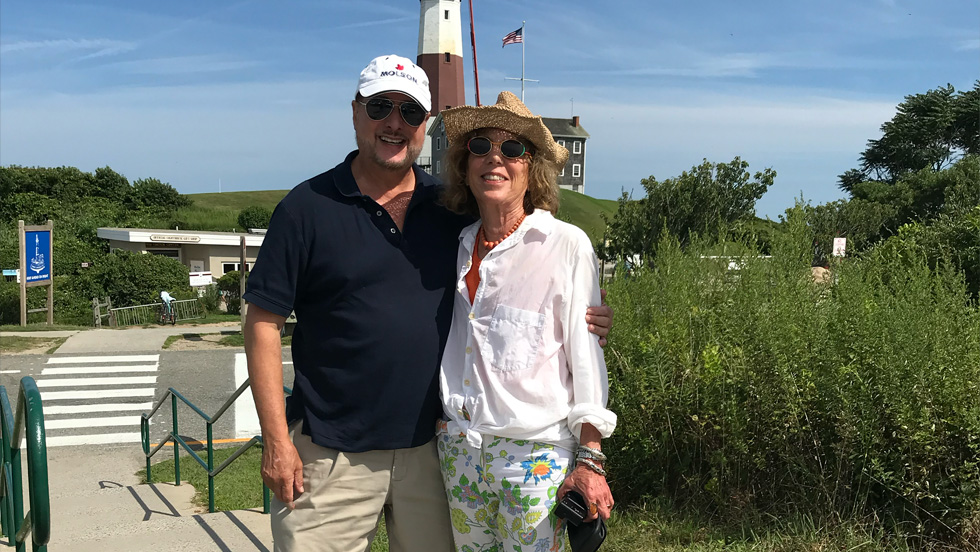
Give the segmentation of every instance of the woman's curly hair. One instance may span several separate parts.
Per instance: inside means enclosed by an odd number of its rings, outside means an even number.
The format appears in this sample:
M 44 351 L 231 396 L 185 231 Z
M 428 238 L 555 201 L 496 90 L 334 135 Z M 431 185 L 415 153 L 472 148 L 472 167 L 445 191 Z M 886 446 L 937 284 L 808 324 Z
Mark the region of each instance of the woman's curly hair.
M 441 200 L 443 205 L 451 211 L 476 217 L 480 215 L 475 197 L 466 183 L 466 173 L 469 154 L 466 144 L 473 136 L 478 136 L 483 129 L 477 129 L 467 134 L 457 141 L 449 145 L 445 160 L 446 170 L 443 179 L 444 187 Z M 559 205 L 559 187 L 557 183 L 558 171 L 553 163 L 535 160 L 533 144 L 527 148 L 530 155 L 528 177 L 528 188 L 524 200 L 524 209 L 528 215 L 536 209 L 544 209 L 556 215 Z M 523 137 L 519 137 L 526 146 L 531 142 Z

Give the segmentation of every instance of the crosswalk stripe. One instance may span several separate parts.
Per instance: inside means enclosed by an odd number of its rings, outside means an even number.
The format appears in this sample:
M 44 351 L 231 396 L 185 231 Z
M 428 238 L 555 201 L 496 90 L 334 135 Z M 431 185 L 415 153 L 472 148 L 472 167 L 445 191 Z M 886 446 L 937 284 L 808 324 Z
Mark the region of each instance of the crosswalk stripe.
M 46 417 L 50 415 L 58 415 L 103 412 L 138 411 L 147 411 L 151 409 L 153 405 L 152 401 L 142 403 L 126 403 L 104 404 L 91 404 L 77 405 L 55 406 L 43 405 L 43 411 Z
M 120 355 L 118 356 L 90 356 L 62 357 L 54 356 L 48 358 L 47 364 L 67 364 L 112 363 L 135 362 L 157 362 L 160 355 Z
M 156 383 L 157 376 L 142 376 L 138 377 L 79 378 L 38 380 L 36 383 L 38 388 L 53 387 L 86 386 L 105 385 L 139 385 L 152 384 Z
M 49 436 L 45 439 L 48 447 L 80 445 L 106 444 L 129 443 L 137 443 L 141 442 L 141 435 L 138 431 L 134 433 L 117 433 L 99 434 L 81 435 Z
M 155 388 L 133 388 L 129 389 L 113 389 L 101 390 L 71 391 L 49 391 L 42 394 L 42 402 L 46 404 L 48 401 L 57 400 L 90 399 L 94 399 L 125 397 L 153 397 L 155 393 Z
M 91 427 L 124 426 L 138 427 L 140 422 L 139 418 L 134 415 L 132 416 L 106 417 L 98 418 L 83 418 L 65 419 L 45 420 L 45 430 Z
M 158 370 L 158 365 L 154 364 L 150 365 L 114 366 L 84 367 L 74 367 L 42 368 L 41 376 L 52 375 L 69 375 L 90 374 L 113 373 L 153 372 Z

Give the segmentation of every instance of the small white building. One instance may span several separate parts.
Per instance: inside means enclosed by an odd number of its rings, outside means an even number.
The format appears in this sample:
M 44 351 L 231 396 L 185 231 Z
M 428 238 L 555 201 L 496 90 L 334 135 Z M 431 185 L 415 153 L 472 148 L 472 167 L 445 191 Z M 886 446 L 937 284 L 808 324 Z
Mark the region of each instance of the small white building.
M 123 250 L 140 253 L 161 255 L 176 259 L 189 268 L 190 273 L 210 273 L 215 280 L 230 271 L 240 270 L 240 249 L 241 237 L 245 236 L 246 250 L 246 269 L 250 269 L 264 240 L 264 230 L 254 230 L 249 233 L 195 231 L 128 228 L 97 228 L 97 236 L 108 241 L 110 250 Z

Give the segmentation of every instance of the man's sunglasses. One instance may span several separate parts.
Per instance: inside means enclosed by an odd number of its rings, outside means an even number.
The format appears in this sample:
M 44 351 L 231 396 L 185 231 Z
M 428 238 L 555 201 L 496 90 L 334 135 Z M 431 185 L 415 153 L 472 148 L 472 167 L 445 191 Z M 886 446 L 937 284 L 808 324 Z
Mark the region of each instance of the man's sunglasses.
M 383 120 L 389 116 L 396 104 L 390 99 L 382 97 L 371 98 L 366 101 L 358 101 L 360 104 L 365 106 L 366 113 L 371 120 L 379 121 Z M 426 110 L 419 104 L 413 101 L 407 101 L 398 103 L 399 110 L 404 121 L 410 126 L 417 127 L 424 121 L 427 114 Z
M 485 156 L 489 154 L 494 146 L 498 147 L 501 154 L 508 159 L 518 159 L 528 152 L 526 146 L 521 142 L 514 139 L 510 139 L 499 142 L 494 142 L 486 137 L 478 136 L 470 139 L 467 143 L 467 148 L 470 153 L 477 156 Z

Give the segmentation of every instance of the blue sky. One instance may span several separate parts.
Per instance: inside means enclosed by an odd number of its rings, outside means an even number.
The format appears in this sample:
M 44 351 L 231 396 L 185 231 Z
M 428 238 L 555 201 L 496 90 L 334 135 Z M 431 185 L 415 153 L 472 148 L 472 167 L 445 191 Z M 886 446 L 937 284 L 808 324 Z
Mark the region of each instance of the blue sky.
M 586 192 L 591 196 L 614 199 L 624 190 L 639 196 L 643 177 L 669 178 L 705 159 L 724 163 L 739 155 L 756 171 L 771 166 L 778 174 L 774 185 L 758 205 L 758 214 L 775 218 L 801 196 L 815 204 L 838 199 L 835 176 L 857 165 L 858 155 L 905 96 L 949 84 L 966 91 L 980 75 L 980 0 L 863 0 L 719 2 L 579 1 L 554 2 L 474 1 L 482 103 L 492 102 L 500 90 L 518 91 L 521 62 L 521 46 L 501 47 L 501 38 L 526 20 L 526 77 L 541 80 L 526 85 L 526 102 L 535 113 L 555 117 L 578 115 L 589 134 Z M 0 165 L 76 166 L 87 171 L 107 165 L 131 179 L 154 176 L 188 193 L 223 191 L 286 189 L 337 164 L 354 145 L 349 106 L 360 70 L 374 56 L 395 52 L 413 59 L 417 55 L 419 3 L 411 0 L 305 1 L 112 2 L 4 0 L 0 5 Z M 472 60 L 464 27 L 467 102 L 473 103 Z

